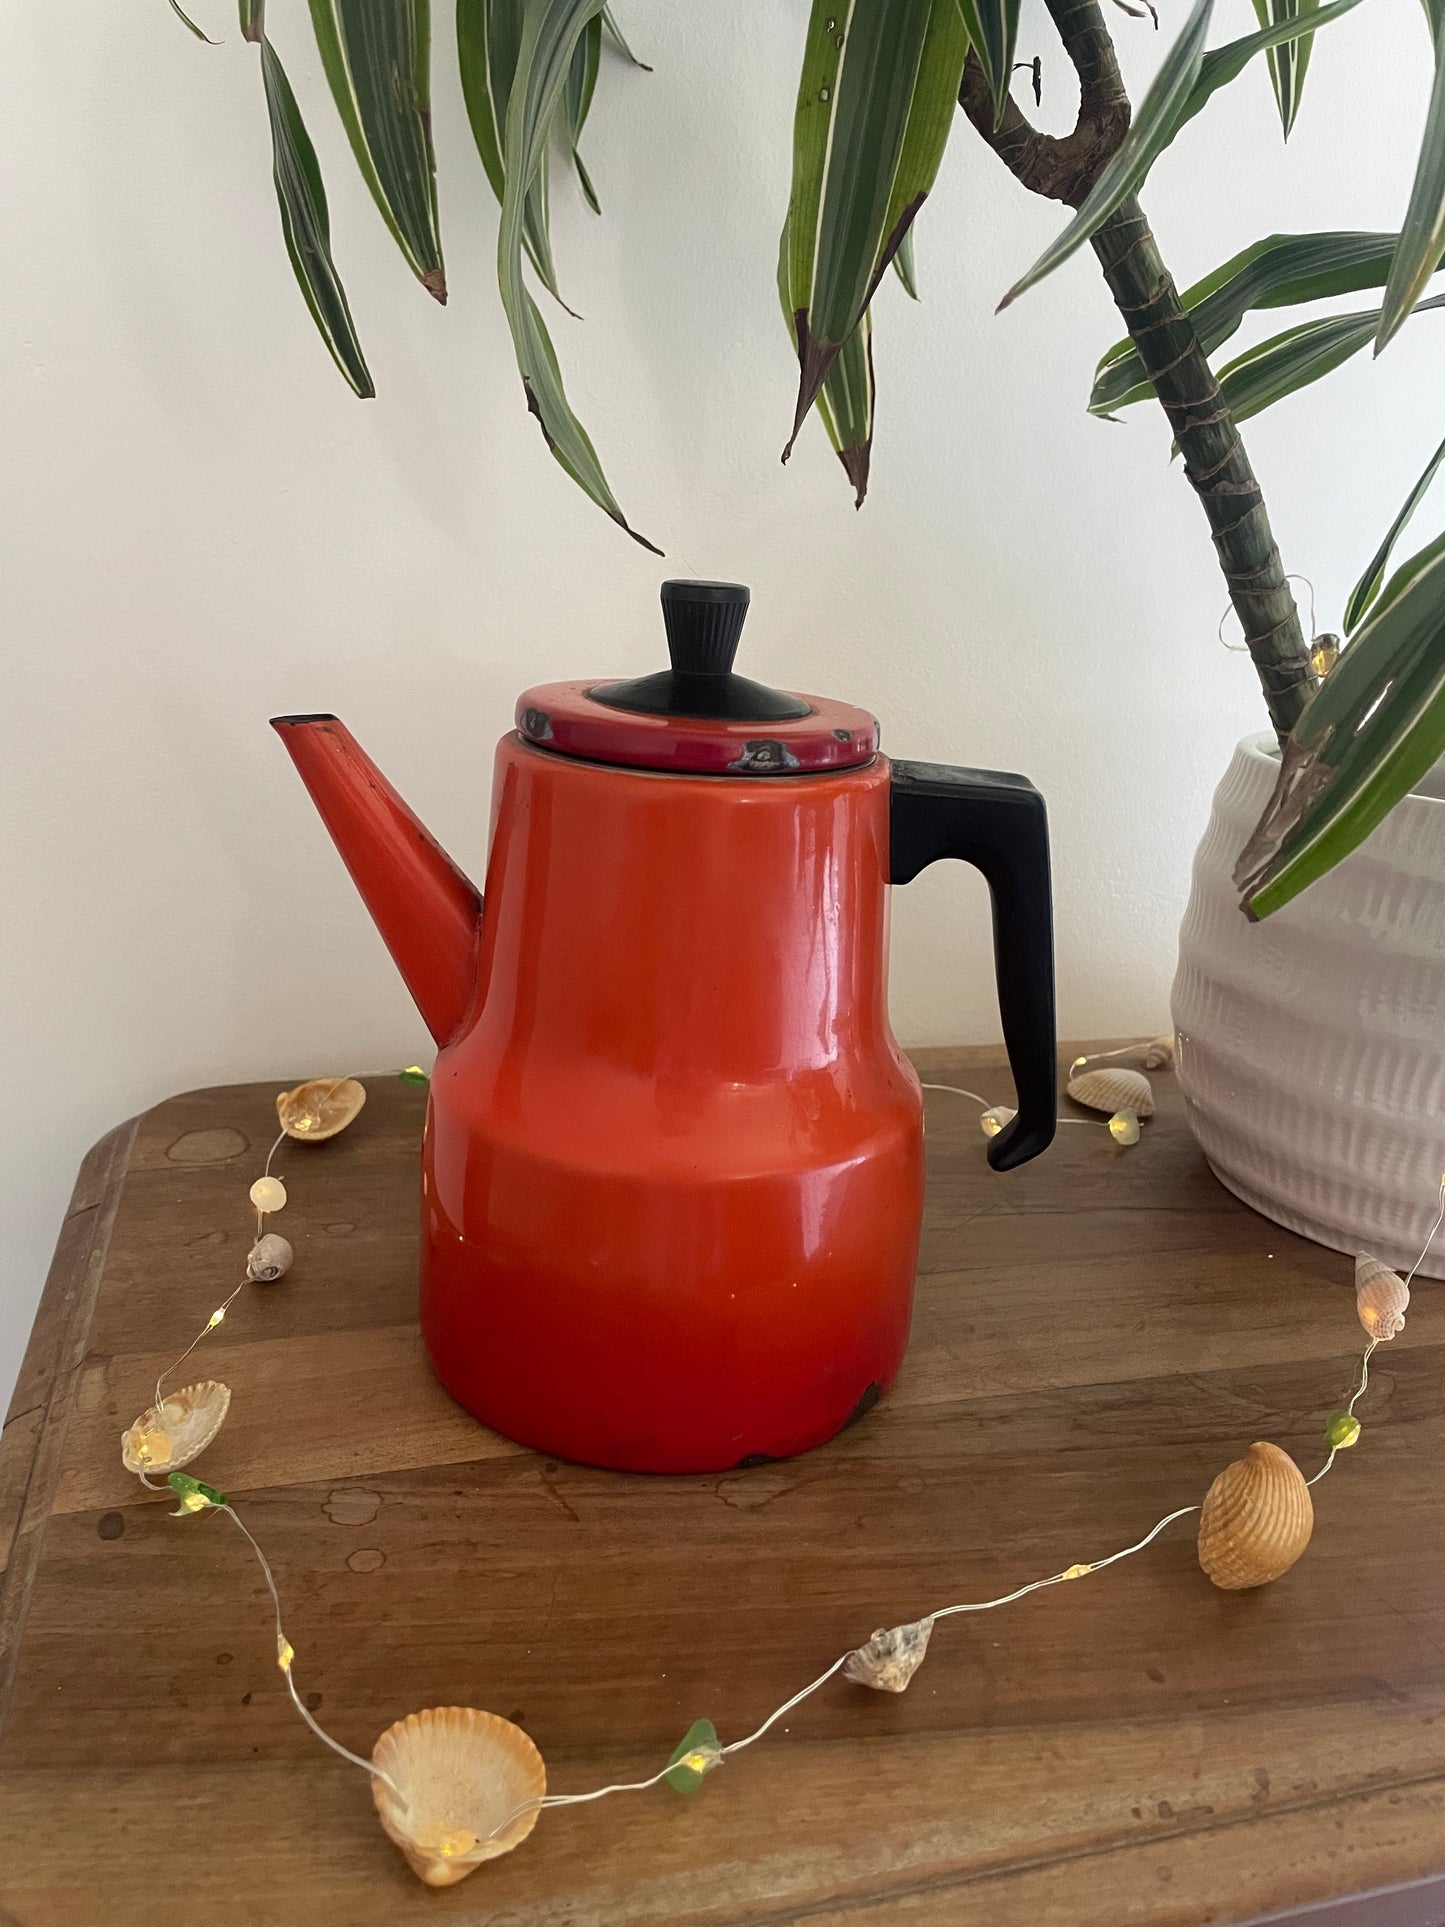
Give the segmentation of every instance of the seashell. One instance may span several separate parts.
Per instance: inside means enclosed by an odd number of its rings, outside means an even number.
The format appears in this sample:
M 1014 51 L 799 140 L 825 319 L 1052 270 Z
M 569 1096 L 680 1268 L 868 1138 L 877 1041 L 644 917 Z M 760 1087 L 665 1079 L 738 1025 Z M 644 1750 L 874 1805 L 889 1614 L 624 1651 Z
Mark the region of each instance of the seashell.
M 1173 1066 L 1176 1047 L 1173 1033 L 1156 1037 L 1143 1047 L 1141 1061 L 1146 1070 L 1165 1068 Z
M 321 1141 L 335 1136 L 352 1122 L 366 1103 L 365 1087 L 357 1079 L 342 1077 L 309 1080 L 288 1091 L 278 1093 L 276 1105 L 278 1119 L 287 1136 L 306 1141 Z
M 1290 1569 L 1309 1544 L 1314 1522 L 1311 1494 L 1302 1474 L 1290 1456 L 1272 1443 L 1258 1442 L 1214 1479 L 1202 1504 L 1197 1551 L 1201 1567 L 1216 1586 L 1226 1590 L 1248 1589 L 1275 1580 Z
M 375 1742 L 371 1763 L 396 1785 L 372 1774 L 372 1794 L 383 1827 L 421 1880 L 432 1887 L 448 1886 L 462 1879 L 484 1861 L 515 1849 L 533 1829 L 546 1786 L 545 1763 L 531 1739 L 521 1728 L 490 1712 L 458 1707 L 427 1709 L 395 1723 Z
M 1014 1109 L 1004 1105 L 997 1105 L 981 1114 L 980 1125 L 985 1136 L 991 1138 L 998 1135 L 1017 1114 Z
M 288 1240 L 276 1233 L 267 1233 L 256 1241 L 249 1254 L 247 1264 L 247 1276 L 251 1281 L 268 1283 L 278 1281 L 290 1268 L 295 1254 Z
M 845 1677 L 858 1684 L 883 1691 L 903 1693 L 925 1655 L 935 1620 L 929 1617 L 919 1621 L 876 1631 L 867 1643 L 849 1655 L 843 1669 Z
M 1357 1311 L 1363 1329 L 1373 1341 L 1390 1341 L 1403 1329 L 1410 1296 L 1408 1287 L 1396 1272 L 1372 1255 L 1361 1253 L 1357 1256 L 1355 1276 Z
M 122 1435 L 122 1456 L 126 1469 L 134 1474 L 154 1469 L 177 1470 L 197 1458 L 215 1438 L 227 1415 L 231 1394 L 228 1386 L 208 1379 L 166 1396 L 159 1407 L 148 1408 Z
M 1152 1087 L 1147 1077 L 1139 1071 L 1121 1067 L 1109 1067 L 1083 1071 L 1071 1076 L 1066 1085 L 1067 1095 L 1079 1103 L 1110 1114 L 1131 1110 L 1140 1119 L 1152 1116 L 1155 1107 Z

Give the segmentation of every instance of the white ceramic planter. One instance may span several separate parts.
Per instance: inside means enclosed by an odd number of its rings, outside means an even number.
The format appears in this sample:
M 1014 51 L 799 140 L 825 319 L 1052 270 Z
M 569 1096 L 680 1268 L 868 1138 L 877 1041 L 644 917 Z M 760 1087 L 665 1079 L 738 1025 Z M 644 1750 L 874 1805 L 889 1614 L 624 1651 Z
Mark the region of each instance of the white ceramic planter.
M 1369 1250 L 1396 1267 L 1412 1265 L 1434 1221 L 1445 1158 L 1445 764 L 1440 764 L 1346 861 L 1265 922 L 1253 925 L 1241 914 L 1229 874 L 1271 791 L 1279 765 L 1273 738 L 1262 736 L 1241 742 L 1214 799 L 1211 821 L 1196 858 L 1171 1007 L 1179 1041 L 1178 1074 L 1195 1136 L 1216 1175 L 1236 1196 L 1274 1221 L 1343 1252 Z M 1445 1278 L 1444 1231 L 1420 1271 Z

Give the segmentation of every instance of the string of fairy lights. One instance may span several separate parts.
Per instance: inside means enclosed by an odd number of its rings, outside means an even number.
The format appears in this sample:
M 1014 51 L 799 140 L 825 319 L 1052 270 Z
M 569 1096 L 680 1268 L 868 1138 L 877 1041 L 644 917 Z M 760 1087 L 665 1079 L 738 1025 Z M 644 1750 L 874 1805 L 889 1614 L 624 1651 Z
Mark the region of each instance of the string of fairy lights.
M 681 1794 L 695 1794 L 709 1774 L 769 1733 L 791 1712 L 838 1677 L 875 1690 L 903 1692 L 924 1659 L 936 1624 L 952 1616 L 994 1611 L 1041 1591 L 1091 1576 L 1142 1552 L 1179 1520 L 1199 1513 L 1199 1562 L 1214 1584 L 1230 1591 L 1267 1583 L 1289 1570 L 1306 1548 L 1314 1525 L 1310 1492 L 1362 1435 L 1356 1408 L 1368 1390 L 1371 1358 L 1403 1330 L 1412 1281 L 1445 1222 L 1445 1175 L 1441 1176 L 1438 1213 L 1418 1257 L 1405 1278 L 1367 1253 L 1356 1258 L 1356 1311 L 1367 1340 L 1349 1397 L 1325 1422 L 1325 1461 L 1308 1481 L 1281 1448 L 1260 1441 L 1216 1477 L 1202 1501 L 1171 1510 L 1132 1544 L 1029 1581 L 995 1598 L 942 1605 L 918 1620 L 882 1629 L 841 1655 L 743 1737 L 723 1744 L 711 1719 L 696 1720 L 664 1764 L 646 1777 L 571 1793 L 547 1793 L 544 1765 L 530 1737 L 512 1723 L 475 1709 L 433 1708 L 398 1722 L 380 1737 L 370 1759 L 353 1752 L 320 1725 L 296 1685 L 294 1648 L 284 1629 L 280 1591 L 265 1552 L 225 1493 L 184 1470 L 214 1439 L 229 1409 L 230 1390 L 210 1379 L 166 1395 L 164 1385 L 226 1316 L 247 1285 L 269 1286 L 287 1275 L 294 1257 L 292 1246 L 267 1223 L 287 1205 L 286 1181 L 271 1169 L 282 1145 L 329 1140 L 349 1126 L 367 1100 L 359 1080 L 344 1077 L 311 1080 L 277 1096 L 279 1132 L 248 1195 L 256 1226 L 244 1277 L 156 1382 L 154 1404 L 122 1435 L 122 1460 L 148 1490 L 173 1493 L 177 1516 L 224 1515 L 242 1535 L 259 1565 L 273 1611 L 277 1663 L 293 1705 L 312 1733 L 343 1760 L 369 1774 L 381 1824 L 427 1885 L 448 1885 L 522 1842 L 542 1812 L 668 1785 Z M 1070 1097 L 1109 1116 L 1060 1122 L 1106 1128 L 1119 1146 L 1134 1146 L 1155 1105 L 1146 1070 L 1173 1063 L 1172 1037 L 1075 1059 L 1065 1085 Z M 981 1105 L 980 1128 L 992 1137 L 1014 1113 L 961 1086 L 929 1083 L 924 1089 L 959 1095 Z M 414 1084 L 429 1081 L 419 1066 L 400 1074 Z

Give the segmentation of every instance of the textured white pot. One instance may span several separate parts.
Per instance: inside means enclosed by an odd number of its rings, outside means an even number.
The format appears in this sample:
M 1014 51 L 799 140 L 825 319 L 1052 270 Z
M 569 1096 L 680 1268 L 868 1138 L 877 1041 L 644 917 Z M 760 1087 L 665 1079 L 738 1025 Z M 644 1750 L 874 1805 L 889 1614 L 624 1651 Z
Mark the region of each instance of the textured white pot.
M 1196 858 L 1172 999 L 1180 1081 L 1195 1136 L 1216 1175 L 1236 1196 L 1274 1221 L 1343 1252 L 1370 1251 L 1398 1268 L 1413 1264 L 1434 1221 L 1445 1160 L 1445 763 L 1438 766 L 1347 860 L 1261 924 L 1242 915 L 1229 874 L 1273 787 L 1279 764 L 1273 738 L 1261 736 L 1242 742 L 1214 798 L 1211 821 Z M 1445 1278 L 1444 1231 L 1420 1271 Z

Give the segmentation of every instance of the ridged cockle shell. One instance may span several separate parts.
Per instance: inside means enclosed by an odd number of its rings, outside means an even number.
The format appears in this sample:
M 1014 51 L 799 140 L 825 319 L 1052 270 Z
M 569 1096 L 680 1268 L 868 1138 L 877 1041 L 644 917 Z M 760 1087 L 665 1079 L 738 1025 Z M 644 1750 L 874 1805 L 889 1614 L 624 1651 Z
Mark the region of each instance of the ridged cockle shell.
M 533 1829 L 546 1788 L 545 1766 L 538 1750 L 523 1729 L 494 1714 L 469 1708 L 449 1707 L 424 1710 L 395 1723 L 375 1743 L 371 1764 L 389 1777 L 372 1776 L 372 1793 L 382 1825 L 422 1881 L 435 1888 L 455 1884 L 485 1861 L 515 1849 Z
M 1151 1116 L 1155 1108 L 1153 1090 L 1148 1078 L 1141 1071 L 1115 1066 L 1081 1071 L 1070 1077 L 1066 1085 L 1067 1095 L 1077 1102 L 1109 1114 L 1130 1110 L 1141 1119 Z
M 1198 1557 L 1205 1574 L 1222 1590 L 1242 1590 L 1267 1583 L 1287 1573 L 1307 1547 L 1313 1530 L 1313 1505 L 1308 1485 L 1293 1459 L 1273 1443 L 1255 1442 L 1243 1456 L 1224 1469 L 1211 1484 L 1202 1507 L 1198 1538 Z
M 159 1407 L 148 1408 L 122 1435 L 122 1456 L 126 1469 L 134 1473 L 178 1470 L 197 1458 L 215 1438 L 227 1415 L 231 1394 L 226 1385 L 208 1379 L 167 1395 Z

